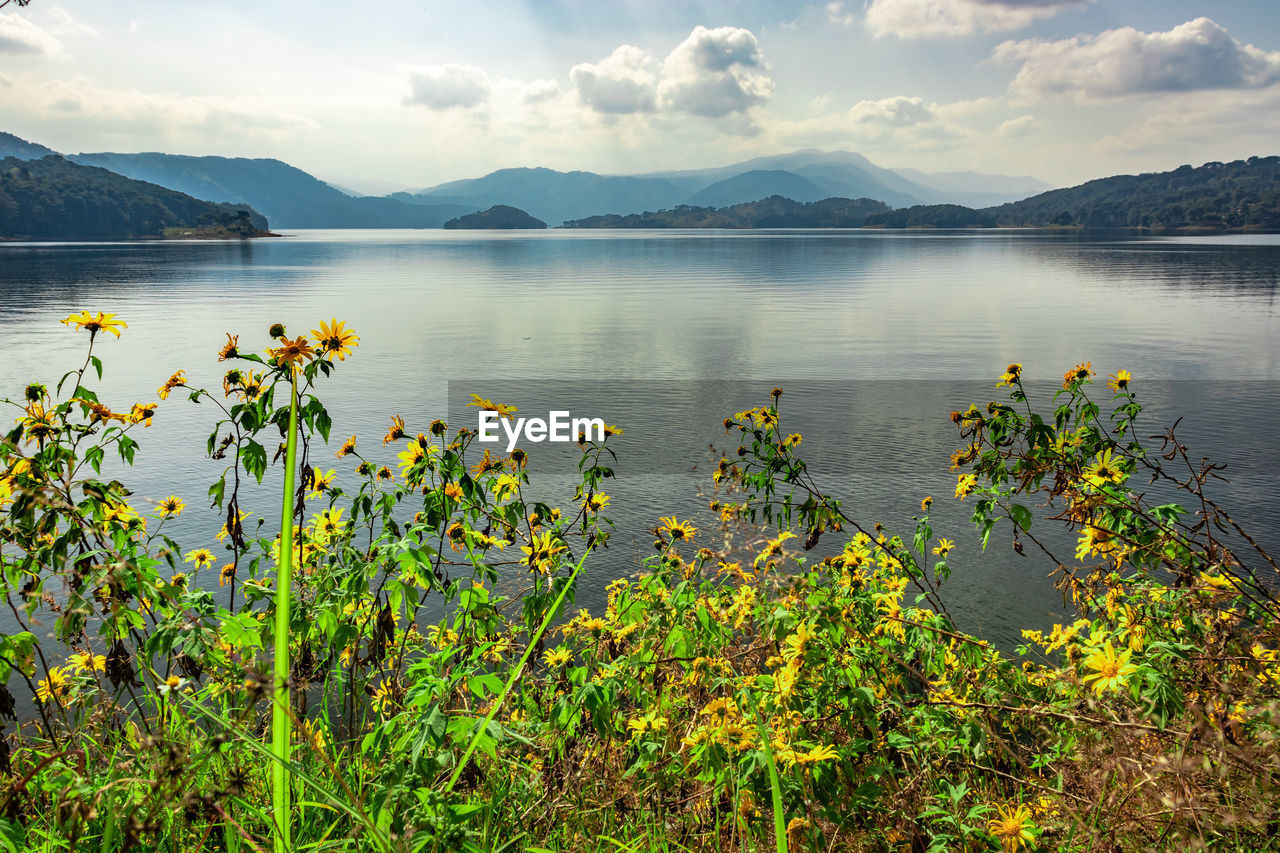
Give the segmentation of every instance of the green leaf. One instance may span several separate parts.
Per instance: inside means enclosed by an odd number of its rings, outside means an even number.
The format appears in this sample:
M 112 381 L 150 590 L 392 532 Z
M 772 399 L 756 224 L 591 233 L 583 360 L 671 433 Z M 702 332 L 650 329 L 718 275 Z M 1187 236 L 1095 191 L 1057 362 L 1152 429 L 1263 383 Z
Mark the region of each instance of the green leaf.
M 1033 518 L 1032 514 L 1028 508 L 1018 504 L 1013 504 L 1009 509 L 1009 513 L 1012 520 L 1023 530 L 1028 530 L 1032 526 Z

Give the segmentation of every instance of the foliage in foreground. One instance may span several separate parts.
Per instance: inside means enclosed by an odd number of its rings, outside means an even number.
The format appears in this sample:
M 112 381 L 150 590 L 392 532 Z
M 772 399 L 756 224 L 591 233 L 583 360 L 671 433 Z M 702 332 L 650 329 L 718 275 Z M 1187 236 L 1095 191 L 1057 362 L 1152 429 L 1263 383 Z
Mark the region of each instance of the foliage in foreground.
M 781 428 L 778 389 L 766 404 L 726 419 L 741 445 L 716 471 L 718 530 L 663 517 L 644 575 L 611 583 L 605 612 L 568 611 L 577 575 L 609 538 L 609 440 L 582 441 L 581 486 L 560 509 L 530 499 L 525 454 L 480 453 L 472 433 L 434 422 L 415 435 L 397 416 L 382 443 L 346 440 L 336 455 L 354 468 L 358 486 L 344 491 L 314 458 L 330 424 L 314 388 L 358 342 L 337 320 L 291 341 L 280 328 L 266 356 L 241 351 L 231 335 L 219 359 L 236 360 L 221 389 L 183 392 L 220 413 L 207 450 L 228 467 L 209 495 L 227 519 L 217 538 L 224 553 L 182 549 L 164 530 L 185 503 L 175 495 L 144 514 L 110 472 L 108 454 L 131 465 L 155 403 L 116 413 L 91 390 L 98 336 L 122 331 L 115 318 L 84 313 L 67 321 L 91 334 L 86 362 L 54 386 L 29 385 L 0 452 L 0 560 L 16 631 L 0 637 L 0 675 L 34 704 L 0 745 L 0 849 L 262 850 L 271 843 L 269 730 L 274 570 L 281 546 L 240 503 L 242 484 L 263 478 L 289 409 L 275 398 L 298 371 L 301 437 L 291 630 L 293 845 L 296 850 L 1085 850 L 1272 847 L 1277 827 L 1277 600 L 1257 574 L 1277 567 L 1204 492 L 1217 469 L 1191 460 L 1172 432 L 1153 450 L 1134 435 L 1141 410 L 1123 370 L 1110 379 L 1108 415 L 1093 399 L 1089 365 L 1070 370 L 1048 416 L 1029 405 L 1016 364 L 1001 379 L 1008 401 L 951 414 L 966 445 L 955 454 L 956 497 L 969 502 L 981 538 L 1011 536 L 1016 550 L 1043 556 L 1078 617 L 1008 656 L 956 628 L 944 601 L 954 543 L 933 537 L 927 496 L 914 530 L 903 536 L 850 519 L 798 456 L 801 438 Z M 1056 556 L 1038 532 L 1051 518 L 1079 536 L 1076 553 Z M 1181 495 L 1196 511 L 1150 502 L 1144 489 Z M 837 539 L 832 557 L 806 562 L 802 552 Z M 20 704 L 0 687 L 0 713 L 15 720 Z M 499 578 L 525 578 L 519 595 L 500 595 Z M 161 399 L 187 384 L 179 371 L 159 392 Z M 379 460 L 391 444 L 397 470 Z

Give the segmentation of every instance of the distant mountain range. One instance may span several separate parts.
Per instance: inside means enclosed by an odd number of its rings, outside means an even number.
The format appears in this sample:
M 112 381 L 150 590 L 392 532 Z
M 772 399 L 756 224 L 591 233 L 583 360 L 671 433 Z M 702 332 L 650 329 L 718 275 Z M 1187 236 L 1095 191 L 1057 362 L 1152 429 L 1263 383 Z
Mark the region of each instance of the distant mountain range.
M 897 208 L 925 203 L 996 204 L 1021 199 L 1052 187 L 1033 178 L 971 173 L 945 173 L 935 176 L 913 171 L 913 178 L 878 166 L 857 153 L 810 150 L 759 158 L 712 169 L 659 172 L 626 176 L 611 176 L 582 171 L 562 172 L 544 168 L 516 168 L 499 170 L 479 178 L 454 181 L 415 192 L 394 193 L 389 197 L 413 204 L 454 204 L 482 210 L 499 203 L 514 206 L 552 224 L 606 214 L 626 215 L 673 208 L 683 204 L 701 207 L 725 207 L 778 195 L 805 203 L 832 197 L 875 199 Z
M 105 169 L 78 165 L 54 154 L 37 159 L 6 158 L 0 161 L 0 239 L 39 241 L 64 240 L 111 240 L 170 236 L 265 237 L 266 220 L 242 205 L 222 204 L 204 201 L 149 183 L 133 180 Z

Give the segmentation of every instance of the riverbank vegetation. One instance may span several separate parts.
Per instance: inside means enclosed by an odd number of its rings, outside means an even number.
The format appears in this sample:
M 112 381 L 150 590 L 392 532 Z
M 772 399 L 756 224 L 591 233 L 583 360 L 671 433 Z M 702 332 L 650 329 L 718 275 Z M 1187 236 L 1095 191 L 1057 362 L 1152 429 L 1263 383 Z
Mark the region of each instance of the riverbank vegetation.
M 527 455 L 482 453 L 466 428 L 392 418 L 385 436 L 332 436 L 320 393 L 325 377 L 357 354 L 358 337 L 337 319 L 294 337 L 277 325 L 260 344 L 230 333 L 217 358 L 228 368 L 220 388 L 191 388 L 181 370 L 144 402 L 99 399 L 102 343 L 128 331 L 117 316 L 84 312 L 65 321 L 87 340 L 86 360 L 59 380 L 29 385 L 10 405 L 16 423 L 0 444 L 0 556 L 13 629 L 1 638 L 0 850 L 633 850 L 1019 850 L 1274 849 L 1280 824 L 1276 564 L 1211 498 L 1216 469 L 1168 433 L 1151 443 L 1132 377 L 1122 369 L 1104 381 L 1085 362 L 1070 369 L 1052 401 L 1028 400 L 1020 365 L 1010 365 L 993 400 L 950 415 L 958 433 L 954 495 L 922 496 L 914 528 L 897 531 L 851 517 L 788 429 L 781 389 L 723 423 L 738 445 L 714 471 L 713 526 L 670 515 L 655 520 L 643 574 L 613 581 L 602 610 L 575 607 L 574 589 L 611 537 L 612 427 L 602 442 L 581 441 L 581 482 L 558 506 L 531 499 Z M 988 547 L 1013 547 L 1050 572 L 1076 617 L 1006 653 L 959 629 L 946 609 L 956 544 L 933 533 L 929 511 L 942 499 L 964 501 Z M 212 432 L 201 448 L 226 469 L 205 495 L 174 495 L 146 506 L 111 472 L 142 461 L 142 434 L 184 396 L 210 410 Z M 219 512 L 218 548 L 185 547 L 170 536 L 170 520 L 209 501 Z M 291 459 L 279 527 L 241 503 L 245 485 L 271 475 Z M 1070 529 L 1075 551 L 1056 554 L 1042 527 Z M 500 592 L 502 578 L 521 581 L 518 594 Z

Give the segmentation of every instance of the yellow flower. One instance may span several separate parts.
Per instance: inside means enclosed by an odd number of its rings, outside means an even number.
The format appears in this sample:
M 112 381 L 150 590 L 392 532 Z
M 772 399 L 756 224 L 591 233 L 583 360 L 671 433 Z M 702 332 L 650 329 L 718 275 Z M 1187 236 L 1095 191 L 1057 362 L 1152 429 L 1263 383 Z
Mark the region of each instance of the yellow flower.
M 530 570 L 542 574 L 546 574 L 550 572 L 552 561 L 556 555 L 566 550 L 566 546 L 560 541 L 553 541 L 553 534 L 550 530 L 539 535 L 535 534 L 531 539 L 529 546 L 521 546 L 521 551 L 526 555 L 520 562 L 530 567 Z
M 1011 386 L 1019 382 L 1022 369 L 1022 365 L 1019 363 L 1008 364 L 1005 372 L 996 387 Z
M 219 585 L 224 586 L 228 583 L 234 580 L 236 568 L 233 563 L 228 563 L 221 568 L 219 576 Z
M 511 414 L 519 411 L 518 407 L 505 404 L 496 403 L 489 399 L 481 397 L 477 394 L 471 394 L 472 401 L 467 404 L 468 407 L 476 407 L 484 411 L 493 411 L 497 413 L 499 417 L 507 418 Z
M 104 330 L 113 334 L 119 339 L 122 329 L 127 328 L 127 324 L 123 321 L 115 320 L 116 315 L 112 313 L 101 313 L 91 314 L 86 311 L 76 315 L 72 315 L 61 321 L 66 325 L 90 331 L 91 339 L 99 331 Z
M 335 454 L 338 458 L 342 458 L 355 452 L 356 448 L 356 436 L 352 435 L 345 441 L 339 450 Z
M 808 640 L 812 637 L 812 633 L 807 622 L 800 622 L 797 626 L 796 631 L 784 640 L 782 652 L 782 658 L 789 663 L 796 662 L 798 666 L 803 657 Z
M 954 496 L 962 500 L 975 490 L 977 483 L 976 475 L 972 474 L 962 474 L 958 478 Z
M 1089 485 L 1099 488 L 1112 483 L 1119 483 L 1124 480 L 1125 476 L 1117 461 L 1112 459 L 1112 449 L 1108 447 L 1096 455 L 1094 460 L 1082 473 L 1083 478 Z
M 1082 531 L 1077 547 L 1077 559 L 1082 561 L 1093 555 L 1106 555 L 1115 550 L 1117 546 L 1112 537 L 1112 533 L 1092 525 L 1086 525 Z
M 932 549 L 932 554 L 945 558 L 954 545 L 954 542 L 945 538 L 941 538 L 938 545 Z
M 150 426 L 158 404 L 142 404 L 134 404 L 128 417 L 129 423 L 142 423 L 145 428 Z
M 920 505 L 922 511 L 927 512 L 929 511 L 933 502 L 933 498 L 931 496 L 927 496 L 922 500 Z
M 41 402 L 32 402 L 26 408 L 27 416 L 18 418 L 15 422 L 23 425 L 26 435 L 30 438 L 39 440 L 55 436 L 58 430 L 54 410 L 47 410 Z
M 330 488 L 336 475 L 336 469 L 331 469 L 326 472 L 319 470 L 313 471 L 312 486 L 309 492 L 308 497 L 313 499 L 321 495 L 325 491 Z
M 162 400 L 167 400 L 171 392 L 174 388 L 186 385 L 185 370 L 178 370 L 156 391 Z
M 1099 697 L 1107 690 L 1118 690 L 1125 682 L 1128 676 L 1137 671 L 1137 666 L 1128 662 L 1133 652 L 1128 649 L 1118 653 L 1109 638 L 1101 649 L 1097 649 L 1085 659 L 1084 663 L 1086 667 L 1094 671 L 1085 675 L 1085 683 L 1092 682 L 1092 688 Z
M 221 362 L 238 356 L 238 335 L 234 336 L 229 333 L 225 333 L 227 337 L 227 343 L 223 346 L 218 355 L 218 361 Z
M 587 498 L 585 502 L 586 508 L 592 512 L 598 512 L 606 506 L 610 502 L 611 498 L 607 494 L 601 493 L 594 493 Z
M 795 753 L 795 761 L 798 763 L 816 763 L 836 758 L 838 754 L 834 747 L 830 745 L 820 745 L 806 752 L 800 753 Z
M 1029 846 L 1035 841 L 1034 828 L 1031 809 L 1022 803 L 1015 808 L 1008 809 L 996 807 L 1000 818 L 989 820 L 988 831 L 998 839 L 1004 849 L 1013 853 L 1025 846 Z
M 335 318 L 329 323 L 319 321 L 320 330 L 312 330 L 311 334 L 314 336 L 322 354 L 326 356 L 335 356 L 340 360 L 345 360 L 346 356 L 350 354 L 352 348 L 358 345 L 359 337 L 345 327 L 345 321 L 339 321 Z
M 663 526 L 659 528 L 659 533 L 665 532 L 674 541 L 690 541 L 697 531 L 690 521 L 679 522 L 673 514 L 668 517 L 660 517 Z
M 399 414 L 392 417 L 391 425 L 383 441 L 384 446 L 403 437 L 405 433 L 405 424 L 403 419 Z
M 1095 374 L 1091 367 L 1091 362 L 1079 363 L 1073 368 L 1065 373 L 1063 379 L 1063 389 L 1069 389 L 1073 383 L 1077 383 L 1085 381 Z
M 551 649 L 545 652 L 544 657 L 544 661 L 549 668 L 557 668 L 566 664 L 571 660 L 572 654 L 564 647 L 562 646 L 555 649 Z
M 159 503 L 158 508 L 159 515 L 163 518 L 173 517 L 179 515 L 183 510 L 185 506 L 184 502 L 176 496 L 171 495 Z
M 41 702 L 47 702 L 56 697 L 60 699 L 65 695 L 68 683 L 65 672 L 57 667 L 53 667 L 48 670 L 48 677 L 39 681 L 37 689 L 37 695 Z
M 1118 370 L 1116 374 L 1112 375 L 1107 383 L 1108 387 L 1114 390 L 1118 393 L 1128 390 L 1129 384 L 1132 379 L 1132 374 L 1126 370 Z
M 94 655 L 90 652 L 76 652 L 69 657 L 68 664 L 76 670 L 82 672 L 105 671 L 105 663 L 106 659 L 104 655 Z
M 212 564 L 214 560 L 214 555 L 207 549 L 198 549 L 190 552 L 185 555 L 184 561 L 194 563 L 198 570 Z
M 267 349 L 267 353 L 280 365 L 289 364 L 296 366 L 315 357 L 316 353 L 305 337 L 300 336 L 293 340 L 282 336 L 280 340 L 281 346 Z

